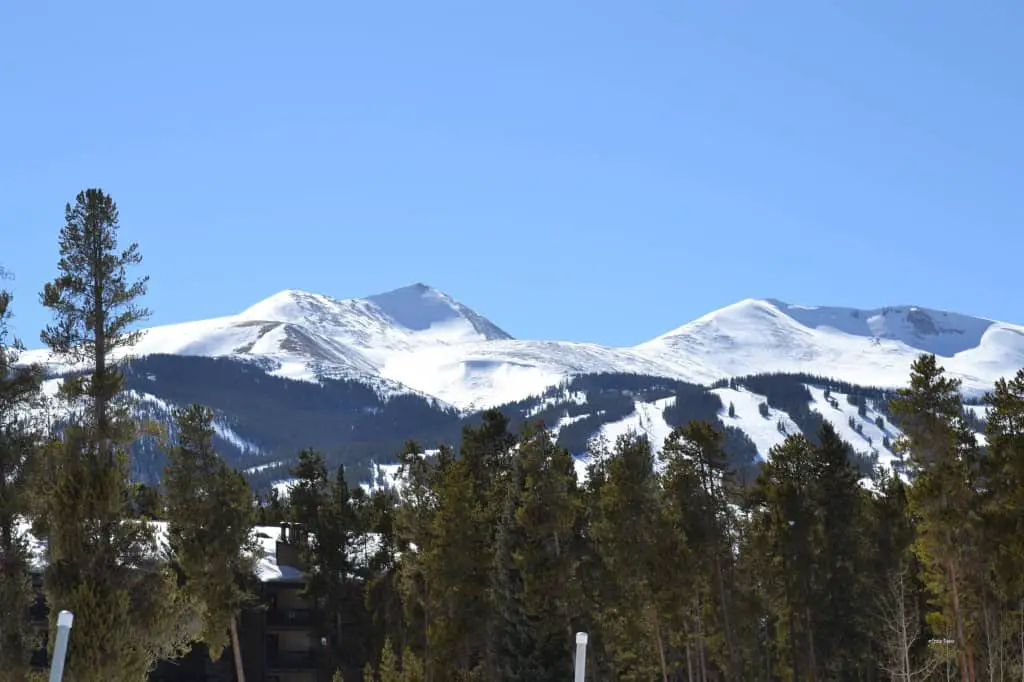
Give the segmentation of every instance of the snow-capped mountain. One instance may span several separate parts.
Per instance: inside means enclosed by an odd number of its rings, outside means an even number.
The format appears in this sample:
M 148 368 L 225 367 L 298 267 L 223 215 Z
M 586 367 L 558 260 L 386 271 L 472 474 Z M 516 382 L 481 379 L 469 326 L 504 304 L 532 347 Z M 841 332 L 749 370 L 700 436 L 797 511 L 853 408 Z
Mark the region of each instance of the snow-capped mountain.
M 905 384 L 911 362 L 922 352 L 936 353 L 950 373 L 962 378 L 966 392 L 979 394 L 1024 365 L 1024 327 L 954 313 L 911 306 L 897 306 L 872 310 L 794 305 L 771 299 L 748 299 L 711 313 L 649 341 L 630 348 L 614 348 L 586 343 L 516 340 L 492 322 L 443 293 L 421 283 L 362 299 L 340 299 L 294 290 L 282 291 L 233 316 L 150 328 L 133 351 L 135 356 L 160 355 L 228 357 L 257 363 L 272 375 L 300 380 L 353 379 L 372 385 L 384 395 L 412 393 L 430 396 L 465 411 L 501 404 L 538 394 L 569 376 L 600 373 L 633 373 L 707 384 L 726 377 L 775 372 L 823 375 L 860 385 L 894 388 Z M 42 351 L 25 353 L 26 361 L 48 360 Z
M 418 284 L 363 299 L 340 299 L 294 290 L 280 292 L 232 316 L 149 328 L 131 353 L 137 358 L 128 368 L 128 387 L 142 414 L 173 426 L 174 408 L 202 402 L 215 411 L 218 449 L 260 488 L 287 479 L 289 465 L 301 448 L 317 447 L 334 463 L 344 462 L 358 478 L 372 476 L 371 462 L 390 462 L 408 438 L 430 447 L 457 443 L 463 426 L 476 420 L 480 409 L 499 405 L 516 426 L 527 419 L 542 419 L 562 446 L 582 457 L 595 435 L 612 440 L 629 429 L 647 434 L 657 449 L 673 428 L 696 418 L 720 424 L 733 464 L 750 474 L 773 446 L 795 431 L 813 438 L 824 420 L 832 423 L 864 464 L 891 462 L 898 428 L 888 420 L 885 390 L 905 386 L 912 361 L 922 352 L 934 352 L 950 373 L 963 379 L 966 394 L 978 394 L 1024 366 L 1024 327 L 911 305 L 869 310 L 791 305 L 775 300 L 745 300 L 709 314 L 637 346 L 616 349 L 595 344 L 515 339 L 489 320 L 438 290 Z M 133 452 L 133 472 L 138 479 L 151 482 L 160 478 L 164 456 L 155 442 L 139 442 Z M 39 350 L 23 353 L 22 362 L 45 362 L 54 375 L 69 370 Z M 971 405 L 968 409 L 979 431 L 985 410 Z
M 912 361 L 922 353 L 935 353 L 949 373 L 963 379 L 965 393 L 976 394 L 989 390 L 998 378 L 1011 375 L 1024 366 L 1024 327 L 955 313 L 912 306 L 895 306 L 871 310 L 793 305 L 774 300 L 748 299 L 711 313 L 633 349 L 670 365 L 684 358 L 700 370 L 686 376 L 689 380 L 710 381 L 724 377 L 771 372 L 806 373 L 828 376 L 856 384 L 891 388 L 905 386 Z

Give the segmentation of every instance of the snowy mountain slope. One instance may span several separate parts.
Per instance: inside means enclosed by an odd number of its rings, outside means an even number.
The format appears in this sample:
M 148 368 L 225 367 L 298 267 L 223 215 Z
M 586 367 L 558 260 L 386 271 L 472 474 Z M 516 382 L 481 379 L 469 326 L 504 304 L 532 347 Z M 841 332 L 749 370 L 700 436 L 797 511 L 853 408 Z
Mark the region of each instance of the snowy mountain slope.
M 897 387 L 905 384 L 911 363 L 921 352 L 935 352 L 950 373 L 961 378 L 968 393 L 987 391 L 997 378 L 1011 375 L 1024 365 L 1024 327 L 948 312 L 903 305 L 872 310 L 792 305 L 775 300 L 745 300 L 711 313 L 649 341 L 630 348 L 612 348 L 590 343 L 516 340 L 492 322 L 447 295 L 421 283 L 361 299 L 341 299 L 295 290 L 282 291 L 233 316 L 150 328 L 132 351 L 137 356 L 162 355 L 228 357 L 258 365 L 269 374 L 299 380 L 354 379 L 372 386 L 382 397 L 411 393 L 431 396 L 468 412 L 539 394 L 570 376 L 598 373 L 634 373 L 705 384 L 729 377 L 775 372 L 823 375 L 865 386 Z M 24 361 L 51 361 L 43 351 L 26 352 Z M 63 369 L 51 362 L 51 371 Z
M 677 369 L 628 349 L 618 349 L 583 343 L 509 340 L 441 347 L 423 348 L 416 352 L 392 355 L 382 369 L 383 376 L 464 409 L 481 409 L 537 394 L 569 376 L 598 373 L 632 373 L 656 376 L 677 376 Z
M 419 284 L 367 298 L 342 300 L 295 290 L 286 290 L 272 296 L 233 316 L 148 328 L 131 352 L 134 356 L 169 355 L 225 357 L 257 361 L 268 367 L 269 373 L 299 380 L 316 380 L 320 378 L 364 378 L 408 393 L 408 389 L 390 381 L 378 371 L 391 356 L 437 346 L 512 338 L 488 320 L 442 293 Z M 24 352 L 22 362 L 41 362 L 55 372 L 67 369 L 42 350 Z
M 751 392 L 743 388 L 720 388 L 711 390 L 722 400 L 723 406 L 718 415 L 719 420 L 742 431 L 753 441 L 761 458 L 766 459 L 771 448 L 783 443 L 788 434 L 799 433 L 800 429 L 788 414 L 776 408 L 767 407 L 767 418 L 761 414 L 761 405 L 766 403 L 765 397 Z M 729 414 L 729 406 L 733 407 L 733 415 Z M 780 422 L 784 428 L 779 427 Z
M 963 379 L 965 392 L 975 393 L 987 391 L 998 378 L 1011 375 L 1024 366 L 1024 327 L 923 308 L 901 306 L 874 310 L 789 305 L 778 301 L 749 299 L 713 312 L 632 349 L 637 352 L 671 366 L 683 357 L 702 370 L 699 374 L 689 374 L 680 367 L 680 375 L 696 381 L 709 381 L 725 377 L 774 372 L 821 374 L 860 385 L 897 387 L 905 385 L 912 361 L 923 352 L 934 352 L 950 373 Z
M 664 414 L 665 408 L 675 403 L 676 397 L 658 399 L 651 402 L 634 401 L 635 410 L 622 419 L 607 423 L 600 427 L 594 438 L 604 438 L 608 444 L 613 445 L 619 437 L 630 432 L 646 436 L 651 444 L 654 452 L 659 452 L 673 429 L 666 420 Z

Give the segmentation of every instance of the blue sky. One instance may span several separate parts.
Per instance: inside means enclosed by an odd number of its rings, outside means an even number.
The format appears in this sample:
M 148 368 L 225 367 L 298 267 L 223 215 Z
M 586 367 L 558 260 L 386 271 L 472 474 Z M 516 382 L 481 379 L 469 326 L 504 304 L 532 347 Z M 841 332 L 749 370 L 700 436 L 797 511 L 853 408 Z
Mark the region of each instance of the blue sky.
M 1024 88 L 1022 84 L 1024 4 L 1017 2 L 756 2 L 752 0 L 432 2 L 50 2 L 4 2 L 0 12 L 0 263 L 14 272 L 16 329 L 32 347 L 49 315 L 36 303 L 41 284 L 55 275 L 63 205 L 84 187 L 101 186 L 119 202 L 124 238 L 139 241 L 152 282 L 148 301 L 155 324 L 229 314 L 287 287 L 342 297 L 369 295 L 420 280 L 444 290 L 519 336 L 634 344 L 746 296 L 861 307 L 913 303 L 1024 323 L 1019 267 L 1024 239 Z

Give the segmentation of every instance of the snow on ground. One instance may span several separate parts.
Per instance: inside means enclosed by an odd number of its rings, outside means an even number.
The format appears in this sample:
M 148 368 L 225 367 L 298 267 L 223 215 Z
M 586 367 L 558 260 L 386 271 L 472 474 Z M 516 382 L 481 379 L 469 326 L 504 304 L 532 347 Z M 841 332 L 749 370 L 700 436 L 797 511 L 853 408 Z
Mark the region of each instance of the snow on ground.
M 263 450 L 250 441 L 245 439 L 220 419 L 214 419 L 212 426 L 216 434 L 225 441 L 230 443 L 240 451 L 243 455 L 250 456 L 259 456 L 263 454 Z
M 590 463 L 590 458 L 584 456 L 574 457 L 574 468 L 578 481 L 581 485 L 586 483 L 587 479 L 587 468 Z
M 284 498 L 288 497 L 292 486 L 299 480 L 295 478 L 289 478 L 273 482 L 271 486 L 277 493 L 280 498 Z
M 903 433 L 891 424 L 886 417 L 875 411 L 873 401 L 867 400 L 866 417 L 860 417 L 857 406 L 849 404 L 846 393 L 831 392 L 831 397 L 837 403 L 835 408 L 826 400 L 823 389 L 812 386 L 807 386 L 812 396 L 811 408 L 818 412 L 835 427 L 837 434 L 857 451 L 863 453 L 877 453 L 879 464 L 890 469 L 895 455 L 891 448 L 892 443 Z M 882 442 L 887 437 L 891 446 L 887 449 Z M 882 418 L 883 428 L 877 427 L 876 420 Z M 849 423 L 852 417 L 855 427 L 851 428 Z
M 619 437 L 631 433 L 647 436 L 654 454 L 660 453 L 665 441 L 673 430 L 665 420 L 663 415 L 665 408 L 673 404 L 677 398 L 673 396 L 649 402 L 634 401 L 634 411 L 622 419 L 602 425 L 591 440 L 605 442 L 612 448 Z M 573 453 L 575 474 L 582 485 L 587 479 L 587 470 L 594 458 L 588 453 Z M 655 458 L 655 468 L 661 470 L 661 463 Z M 562 418 L 567 422 L 575 421 L 575 418 Z M 581 419 L 589 415 L 582 415 L 577 418 Z
M 243 473 L 250 474 L 255 474 L 261 472 L 270 468 L 278 466 L 282 464 L 282 462 L 278 460 L 271 462 L 262 464 L 250 467 L 245 469 Z
M 564 414 L 556 423 L 556 424 L 548 429 L 551 434 L 552 439 L 556 440 L 563 429 L 573 424 L 591 416 L 588 412 L 583 414 L 573 415 Z
M 258 579 L 264 582 L 299 579 L 302 575 L 298 568 L 279 564 L 277 560 L 277 541 L 281 539 L 282 530 L 280 526 L 258 526 L 252 529 L 259 545 L 255 574 Z M 30 524 L 23 518 L 17 523 L 16 532 L 27 539 L 29 547 L 30 565 L 37 570 L 43 569 L 46 561 L 46 544 L 32 535 Z M 168 545 L 167 534 L 167 521 L 148 521 L 156 535 L 157 546 L 162 549 L 166 549 Z
M 631 432 L 647 436 L 654 452 L 658 453 L 673 430 L 664 419 L 663 410 L 675 402 L 675 396 L 650 402 L 634 401 L 634 410 L 631 414 L 620 420 L 602 425 L 594 438 L 605 438 L 609 444 L 613 446 L 619 437 Z
M 711 391 L 720 397 L 723 407 L 718 416 L 722 423 L 742 430 L 752 441 L 762 459 L 767 459 L 769 450 L 773 447 L 782 443 L 788 434 L 799 433 L 800 429 L 785 412 L 769 407 L 768 418 L 761 415 L 759 406 L 767 401 L 765 397 L 743 389 L 720 388 Z M 735 416 L 729 417 L 729 407 L 731 403 L 735 409 Z M 779 431 L 779 423 L 783 424 L 784 432 Z
M 233 445 L 244 455 L 253 456 L 259 456 L 264 453 L 258 446 L 241 436 L 222 419 L 215 417 L 212 424 L 215 434 L 223 440 Z M 175 406 L 160 398 L 148 393 L 142 393 L 131 390 L 127 394 L 142 405 L 148 405 L 155 408 L 168 418 L 174 414 Z M 269 464 L 265 466 L 273 466 Z
M 378 490 L 392 489 L 400 492 L 404 485 L 405 481 L 401 475 L 401 465 L 397 463 L 383 464 L 371 463 L 371 480 L 361 482 L 360 485 L 367 493 L 372 493 Z
M 832 378 L 879 387 L 905 386 L 911 363 L 921 352 L 935 352 L 950 374 L 962 379 L 965 391 L 972 395 L 989 389 L 997 378 L 1010 376 L 1024 365 L 1024 327 L 909 305 L 870 310 L 792 305 L 778 301 L 748 299 L 713 312 L 647 342 L 628 348 L 611 348 L 589 343 L 514 340 L 491 322 L 441 292 L 419 284 L 362 299 L 341 299 L 294 290 L 280 292 L 236 315 L 148 329 L 133 354 L 161 353 L 245 358 L 270 362 L 272 375 L 313 382 L 321 377 L 357 378 L 387 392 L 418 391 L 464 410 L 479 409 L 542 394 L 548 388 L 576 374 L 611 372 L 639 373 L 705 384 L 724 377 L 770 372 L 818 373 L 823 366 Z M 22 361 L 48 360 L 46 351 L 27 351 Z
M 587 403 L 588 397 L 586 392 L 580 391 L 568 392 L 564 390 L 553 395 L 548 395 L 538 401 L 537 405 L 531 408 L 527 413 L 526 417 L 531 418 L 548 408 L 558 405 L 566 405 L 570 404 L 583 405 Z
M 990 406 L 982 404 L 984 405 L 964 405 L 965 409 L 970 412 L 976 417 L 982 420 L 987 420 L 987 412 Z

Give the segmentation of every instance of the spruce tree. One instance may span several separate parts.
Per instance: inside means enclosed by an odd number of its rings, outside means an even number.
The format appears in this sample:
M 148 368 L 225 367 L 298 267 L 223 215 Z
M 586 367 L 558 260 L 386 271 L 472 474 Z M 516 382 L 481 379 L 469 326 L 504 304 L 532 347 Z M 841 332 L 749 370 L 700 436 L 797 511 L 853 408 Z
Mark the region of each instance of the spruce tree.
M 361 654 L 362 644 L 356 636 L 343 636 L 341 632 L 342 614 L 350 615 L 363 604 L 354 599 L 353 585 L 357 577 L 353 557 L 353 545 L 358 526 L 358 516 L 353 506 L 343 467 L 339 468 L 332 483 L 322 453 L 308 449 L 300 453 L 298 463 L 292 472 L 296 479 L 290 493 L 291 520 L 299 525 L 300 550 L 309 578 L 305 591 L 310 600 L 323 605 L 325 617 L 319 625 L 318 635 L 328 639 L 335 663 L 353 663 Z
M 488 640 L 488 656 L 490 668 L 490 679 L 512 682 L 525 682 L 543 673 L 537 667 L 536 649 L 524 601 L 523 577 L 515 556 L 522 551 L 524 543 L 516 515 L 522 484 L 520 465 L 516 461 L 506 487 L 506 500 L 497 531 L 490 587 L 490 599 L 493 611 Z
M 38 366 L 16 367 L 17 353 L 21 346 L 16 339 L 11 338 L 8 324 L 12 295 L 0 288 L 0 615 L 0 682 L 24 680 L 32 650 L 38 646 L 38 638 L 29 619 L 29 613 L 34 597 L 29 570 L 31 560 L 23 523 L 29 508 L 28 472 L 41 435 L 31 413 L 40 403 L 41 370 Z
M 213 660 L 217 660 L 228 645 L 232 647 L 237 678 L 245 681 L 236 618 L 251 597 L 243 586 L 252 577 L 258 548 L 252 532 L 256 514 L 249 485 L 242 474 L 228 466 L 213 448 L 213 413 L 204 406 L 194 405 L 174 412 L 178 435 L 176 445 L 169 450 L 164 479 L 170 557 L 184 578 L 184 590 L 201 606 L 203 627 L 199 639 L 206 644 Z
M 932 614 L 930 622 L 937 634 L 950 633 L 955 643 L 957 665 L 962 682 L 974 682 L 976 678 L 975 652 L 976 636 L 973 626 L 978 620 L 971 611 L 980 585 L 977 547 L 978 489 L 979 452 L 974 435 L 965 422 L 961 405 L 960 381 L 948 377 L 933 355 L 922 355 L 912 365 L 910 385 L 891 400 L 891 409 L 905 433 L 895 445 L 908 459 L 908 472 L 914 480 L 909 494 L 912 512 L 919 520 L 915 550 L 925 572 L 926 582 L 934 597 L 938 610 Z
M 981 524 L 987 562 L 988 588 L 992 595 L 988 603 L 986 623 L 999 634 L 987 637 L 989 654 L 988 666 L 997 668 L 1004 658 L 1021 660 L 1018 674 L 1024 679 L 1024 572 L 1020 569 L 1024 564 L 1024 436 L 1024 370 L 1020 370 L 1012 379 L 1000 379 L 986 399 L 988 407 L 985 431 L 988 454 L 983 463 L 985 486 Z
M 436 595 L 437 603 L 426 624 L 428 638 L 424 662 L 431 679 L 454 679 L 478 669 L 482 665 L 486 646 L 488 606 L 487 591 L 490 574 L 489 538 L 493 530 L 486 522 L 473 482 L 472 471 L 466 459 L 457 459 L 444 466 L 439 473 L 434 490 L 437 497 L 437 508 L 430 521 L 429 539 L 431 543 L 422 556 L 422 566 L 425 580 L 431 593 Z
M 852 462 L 849 446 L 840 439 L 832 425 L 826 421 L 822 426 L 815 452 L 815 505 L 821 529 L 815 572 L 816 613 L 815 626 L 822 675 L 827 679 L 861 679 L 862 673 L 875 669 L 875 662 L 871 658 L 869 631 L 871 614 L 863 607 L 871 602 L 865 579 L 867 571 L 867 535 L 869 531 L 864 494 L 858 482 L 858 471 Z
M 579 502 L 574 465 L 569 452 L 555 446 L 543 425 L 529 422 L 520 433 L 518 455 L 506 480 L 505 502 L 495 541 L 490 592 L 493 608 L 489 649 L 492 679 L 513 680 L 561 680 L 571 676 L 573 630 L 571 618 L 577 595 L 576 559 L 572 540 Z
M 386 639 L 380 656 L 380 660 L 377 669 L 376 682 L 402 682 L 402 679 L 397 660 L 390 638 Z
M 815 654 L 813 611 L 816 606 L 814 594 L 816 549 L 821 543 L 815 496 L 815 448 L 805 436 L 797 434 L 788 437 L 783 443 L 772 448 L 753 492 L 753 531 L 757 535 L 756 546 L 761 555 L 761 564 L 768 575 L 764 587 L 776 628 L 772 644 L 773 652 L 772 669 L 784 679 L 817 679 L 819 666 Z
M 400 499 L 394 488 L 383 488 L 373 492 L 364 511 L 366 518 L 364 525 L 378 540 L 375 549 L 369 557 L 366 575 L 366 607 L 374 628 L 376 647 L 381 647 L 384 640 L 391 640 L 394 650 L 403 651 L 406 639 L 402 597 L 400 588 L 398 571 L 400 563 L 399 540 L 396 515 Z
M 603 592 L 597 618 L 604 643 L 612 660 L 616 678 L 625 682 L 668 678 L 668 641 L 662 604 L 663 582 L 672 574 L 660 550 L 659 538 L 664 536 L 658 482 L 653 466 L 654 459 L 648 437 L 629 432 L 618 438 L 611 453 L 593 453 L 595 462 L 590 471 L 591 499 L 594 506 L 588 530 L 603 571 L 607 571 L 607 579 L 601 579 Z
M 65 224 L 60 233 L 59 277 L 44 286 L 41 303 L 52 310 L 55 320 L 40 336 L 58 358 L 70 361 L 84 373 L 65 378 L 60 389 L 68 409 L 61 436 L 48 448 L 41 506 L 36 528 L 47 540 L 46 594 L 53 619 L 61 609 L 71 610 L 76 616 L 75 636 L 70 639 L 65 678 L 69 682 L 138 682 L 161 660 L 182 654 L 190 639 L 191 606 L 178 592 L 173 572 L 158 557 L 154 531 L 147 523 L 130 521 L 127 450 L 138 431 L 126 404 L 119 356 L 140 337 L 132 328 L 149 314 L 137 301 L 146 291 L 146 278 L 130 281 L 127 270 L 142 260 L 136 243 L 118 250 L 119 211 L 111 198 L 97 188 L 81 192 L 65 210 Z
M 675 430 L 666 441 L 661 457 L 667 463 L 664 480 L 667 503 L 685 541 L 695 574 L 691 588 L 714 623 L 707 623 L 701 620 L 698 641 L 703 648 L 705 631 L 713 627 L 721 634 L 713 639 L 718 643 L 714 651 L 719 665 L 731 678 L 738 675 L 738 649 L 733 633 L 731 578 L 733 559 L 731 536 L 735 523 L 730 506 L 735 487 L 733 472 L 728 468 L 728 458 L 721 445 L 722 437 L 708 422 L 696 421 Z

